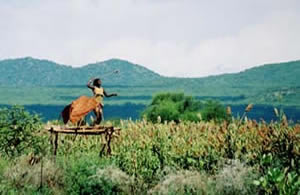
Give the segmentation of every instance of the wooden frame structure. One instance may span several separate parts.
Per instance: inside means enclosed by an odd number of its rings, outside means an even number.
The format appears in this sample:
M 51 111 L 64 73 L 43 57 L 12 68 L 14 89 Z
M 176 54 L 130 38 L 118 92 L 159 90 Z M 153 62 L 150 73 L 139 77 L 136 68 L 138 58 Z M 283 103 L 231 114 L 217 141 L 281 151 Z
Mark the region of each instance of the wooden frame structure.
M 110 145 L 113 135 L 118 134 L 121 129 L 120 128 L 116 128 L 112 126 L 85 126 L 73 127 L 55 126 L 51 126 L 48 130 L 51 134 L 51 138 L 50 142 L 53 147 L 53 153 L 55 157 L 57 153 L 58 143 L 58 135 L 61 134 L 73 134 L 77 136 L 78 135 L 104 135 L 106 143 L 103 144 L 103 146 L 100 151 L 99 155 L 100 157 L 104 154 L 105 148 L 107 148 L 106 152 L 109 156 L 111 153 L 111 149 Z M 53 134 L 54 136 L 54 142 L 53 139 Z

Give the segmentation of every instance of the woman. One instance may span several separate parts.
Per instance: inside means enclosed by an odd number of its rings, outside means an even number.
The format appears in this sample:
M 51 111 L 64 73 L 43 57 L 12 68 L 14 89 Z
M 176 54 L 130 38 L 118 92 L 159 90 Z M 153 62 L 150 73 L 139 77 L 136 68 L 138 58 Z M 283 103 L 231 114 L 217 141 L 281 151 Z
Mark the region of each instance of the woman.
M 90 79 L 87 85 L 87 87 L 91 89 L 93 92 L 95 100 L 98 102 L 98 106 L 95 108 L 94 113 L 96 115 L 96 119 L 95 124 L 100 124 L 102 120 L 103 116 L 103 106 L 104 106 L 103 102 L 103 98 L 104 96 L 107 97 L 117 96 L 117 94 L 115 93 L 111 94 L 107 94 L 101 85 L 102 83 L 100 79 L 99 78 L 93 79 L 94 78 Z M 93 82 L 93 86 L 92 84 Z

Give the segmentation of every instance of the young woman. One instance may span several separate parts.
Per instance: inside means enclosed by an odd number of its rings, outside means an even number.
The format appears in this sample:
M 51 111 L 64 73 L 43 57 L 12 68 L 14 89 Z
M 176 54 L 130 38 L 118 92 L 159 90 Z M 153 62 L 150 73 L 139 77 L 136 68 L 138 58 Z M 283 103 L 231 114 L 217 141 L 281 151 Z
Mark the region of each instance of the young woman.
M 98 102 L 98 106 L 95 108 L 94 113 L 96 115 L 96 119 L 95 124 L 100 124 L 102 120 L 103 116 L 103 106 L 104 106 L 103 102 L 103 98 L 104 96 L 107 97 L 117 96 L 117 94 L 115 93 L 111 94 L 107 94 L 101 85 L 102 83 L 100 79 L 98 78 L 94 79 L 93 77 L 92 79 L 90 79 L 87 85 L 87 87 L 91 89 L 93 92 L 95 100 Z M 93 86 L 92 84 L 93 82 Z

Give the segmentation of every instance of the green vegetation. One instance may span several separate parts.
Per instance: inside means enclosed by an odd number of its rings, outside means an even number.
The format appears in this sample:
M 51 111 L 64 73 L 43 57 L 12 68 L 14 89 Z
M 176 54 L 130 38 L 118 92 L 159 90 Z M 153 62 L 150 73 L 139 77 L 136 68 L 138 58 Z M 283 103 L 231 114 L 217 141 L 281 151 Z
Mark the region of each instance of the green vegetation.
M 0 71 L 2 75 L 0 79 L 0 105 L 23 105 L 27 107 L 35 107 L 34 111 L 42 113 L 46 119 L 56 119 L 58 115 L 49 115 L 43 108 L 48 105 L 50 110 L 54 106 L 63 106 L 68 104 L 81 95 L 92 95 L 91 91 L 86 88 L 86 84 L 89 78 L 94 77 L 98 77 L 102 78 L 104 87 L 107 92 L 116 92 L 119 96 L 117 97 L 105 99 L 105 105 L 114 106 L 124 106 L 119 108 L 122 109 L 128 103 L 147 106 L 151 103 L 152 96 L 159 93 L 164 92 L 176 93 L 180 92 L 193 97 L 197 100 L 210 100 L 219 101 L 224 105 L 229 105 L 235 107 L 242 107 L 246 104 L 253 102 L 256 106 L 253 112 L 256 112 L 255 119 L 259 120 L 263 114 L 264 110 L 258 110 L 258 108 L 265 109 L 263 106 L 287 108 L 287 112 L 291 118 L 295 121 L 299 120 L 300 106 L 300 85 L 298 77 L 300 73 L 300 61 L 265 65 L 250 69 L 239 73 L 205 77 L 203 78 L 183 78 L 165 77 L 157 74 L 139 65 L 136 65 L 126 61 L 115 59 L 110 60 L 87 65 L 79 68 L 73 68 L 70 66 L 60 65 L 47 60 L 40 60 L 28 57 L 28 58 L 13 59 L 0 61 Z M 136 118 L 140 109 L 136 110 L 132 110 L 132 116 L 129 111 L 124 117 L 124 113 L 113 116 L 107 115 L 111 118 Z M 235 115 L 242 109 L 233 109 Z M 274 119 L 271 115 L 263 118 Z M 114 70 L 119 70 L 119 74 L 114 74 Z M 43 109 L 36 108 L 40 105 Z M 55 112 L 59 113 L 60 109 Z
M 186 96 L 182 93 L 162 93 L 157 95 L 153 98 L 152 102 L 142 114 L 145 117 L 150 121 L 155 122 L 161 122 L 168 121 L 166 122 L 174 121 L 178 123 L 180 121 L 192 121 L 196 122 L 202 120 L 208 121 L 213 120 L 223 120 L 227 118 L 226 112 L 224 107 L 220 103 L 215 101 L 211 101 L 201 102 L 197 100 L 190 96 Z
M 45 143 L 40 139 L 26 152 L 21 155 L 11 155 L 1 152 L 0 161 L 0 194 L 113 194 L 117 193 L 128 194 L 179 194 L 298 194 L 300 187 L 300 128 L 299 124 L 290 126 L 284 115 L 278 115 L 278 121 L 270 123 L 262 122 L 258 123 L 248 119 L 242 120 L 233 118 L 230 122 L 224 121 L 218 124 L 214 121 L 153 123 L 147 120 L 137 121 L 119 121 L 118 126 L 122 129 L 119 135 L 112 140 L 112 155 L 100 158 L 98 154 L 102 140 L 100 136 L 82 136 L 60 135 L 58 153 L 55 161 L 52 157 L 50 144 L 45 144 L 42 160 L 39 152 L 35 153 L 28 151 L 39 151 L 40 143 Z M 27 122 L 20 123 L 19 129 L 23 134 L 18 133 L 17 135 L 27 135 L 28 129 L 32 130 L 31 138 L 44 137 L 44 134 L 35 130 L 40 124 L 39 120 L 33 120 L 37 116 L 30 115 L 20 108 L 13 108 L 1 113 L 2 122 L 0 126 L 1 139 L 6 131 L 15 131 L 16 127 L 14 122 L 3 123 L 3 121 L 20 121 L 25 116 Z M 10 143 L 6 142 L 1 148 L 10 148 Z M 30 124 L 30 128 L 23 128 L 28 123 Z
M 114 124 L 122 129 L 119 135 L 112 140 L 112 156 L 98 157 L 99 149 L 104 140 L 99 136 L 82 136 L 60 135 L 56 161 L 53 157 L 48 133 L 44 129 L 40 117 L 29 113 L 21 107 L 4 108 L 0 110 L 0 194 L 153 194 L 298 194 L 300 187 L 300 127 L 298 123 L 290 123 L 282 112 L 292 108 L 295 118 L 299 119 L 300 84 L 298 78 L 300 71 L 300 61 L 269 65 L 250 69 L 240 73 L 200 78 L 171 78 L 163 77 L 140 66 L 121 60 L 112 60 L 93 64 L 80 68 L 59 65 L 49 61 L 26 58 L 22 59 L 0 61 L 0 71 L 3 75 L 0 79 L 0 104 L 5 105 L 22 104 L 32 108 L 36 107 L 56 119 L 62 107 L 82 95 L 92 95 L 84 85 L 90 77 L 101 76 L 107 92 L 117 92 L 120 96 L 105 101 L 104 114 L 106 109 L 123 114 L 142 109 L 149 105 L 144 113 L 145 117 L 140 121 L 124 120 L 107 121 L 108 125 Z M 255 121 L 251 111 L 246 117 L 240 118 L 233 115 L 229 119 L 222 105 L 232 105 L 232 112 L 243 114 L 246 104 L 254 102 L 255 113 L 264 119 L 272 119 L 271 115 L 278 120 L 268 123 L 263 120 Z M 111 74 L 116 69 L 120 70 L 119 76 Z M 275 116 L 273 112 L 275 106 L 280 110 Z M 162 91 L 165 93 L 156 95 L 151 102 L 152 95 Z
M 5 156 L 10 158 L 18 156 L 32 152 L 36 155 L 42 153 L 45 147 L 43 143 L 45 141 L 42 136 L 40 132 L 42 125 L 40 118 L 36 115 L 33 116 L 24 110 L 24 108 L 15 106 L 10 109 L 0 109 L 0 150 Z
M 100 77 L 103 81 L 104 87 L 109 91 L 118 92 L 120 96 L 127 97 L 132 97 L 126 99 L 118 98 L 109 100 L 110 103 L 117 104 L 128 102 L 141 103 L 145 104 L 150 103 L 152 95 L 161 92 L 183 92 L 186 94 L 199 97 L 213 97 L 209 99 L 221 100 L 224 104 L 246 104 L 253 101 L 257 104 L 266 104 L 276 106 L 296 106 L 300 107 L 299 103 L 300 93 L 300 83 L 298 77 L 300 73 L 300 61 L 265 65 L 254 68 L 235 74 L 227 74 L 216 76 L 212 76 L 201 78 L 185 78 L 163 77 L 141 66 L 133 64 L 127 61 L 114 59 L 84 66 L 80 68 L 73 68 L 69 66 L 60 65 L 50 61 L 30 58 L 22 58 L 18 59 L 4 60 L 0 61 L 0 71 L 2 75 L 0 79 L 0 104 L 46 104 L 57 105 L 66 104 L 73 100 L 73 98 L 85 94 L 92 94 L 84 87 L 90 77 Z M 114 70 L 119 70 L 119 74 L 113 74 Z M 151 97 L 147 98 L 137 99 L 134 97 Z
M 191 97 L 190 96 L 186 96 L 185 97 L 183 93 L 164 93 L 156 95 L 153 99 L 152 102 L 148 108 L 143 112 L 143 115 L 149 120 L 153 122 L 157 122 L 157 120 L 164 122 L 165 121 L 173 121 L 178 122 L 181 120 L 198 121 L 201 119 L 197 116 L 197 112 L 200 110 L 201 104 L 200 102 L 195 100 Z

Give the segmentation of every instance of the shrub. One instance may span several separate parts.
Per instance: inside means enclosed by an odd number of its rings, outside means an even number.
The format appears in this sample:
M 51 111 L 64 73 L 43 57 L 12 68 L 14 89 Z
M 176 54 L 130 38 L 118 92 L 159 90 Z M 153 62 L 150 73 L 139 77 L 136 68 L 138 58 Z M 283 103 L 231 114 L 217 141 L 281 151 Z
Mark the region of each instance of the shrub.
M 218 102 L 210 100 L 204 103 L 204 104 L 190 96 L 186 96 L 182 93 L 162 93 L 154 96 L 152 102 L 141 115 L 145 116 L 149 120 L 153 122 L 168 121 L 168 122 L 173 121 L 177 122 L 182 121 L 190 121 L 197 122 L 201 120 L 209 121 L 211 120 L 220 121 L 229 119 L 224 106 Z
M 88 182 L 91 187 L 93 191 L 90 193 L 95 194 L 113 194 L 117 193 L 132 194 L 133 184 L 133 178 L 128 176 L 127 174 L 120 170 L 120 169 L 113 166 L 108 166 L 108 167 L 101 169 L 97 169 L 96 174 L 90 177 L 89 176 Z
M 255 181 L 255 184 L 260 187 L 261 192 L 265 194 L 295 194 L 299 192 L 300 186 L 299 164 L 293 162 L 299 162 L 298 158 L 294 161 L 292 157 L 285 157 L 289 159 L 284 159 L 283 159 L 270 153 L 267 155 L 263 155 L 260 162 L 261 176 L 258 180 Z M 285 164 L 286 160 L 290 160 L 292 161 L 291 165 Z
M 149 108 L 145 113 L 148 119 L 153 122 L 158 122 L 159 119 L 158 119 L 160 116 L 160 120 L 163 121 L 169 121 L 173 120 L 174 121 L 179 122 L 179 116 L 180 114 L 175 103 L 170 101 L 164 101 L 160 102 L 160 105 L 154 105 Z
M 110 161 L 106 159 L 100 159 L 98 155 L 92 155 L 81 153 L 76 155 L 71 156 L 67 159 L 59 159 L 62 161 L 58 163 L 60 163 L 62 167 L 64 167 L 65 172 L 64 173 L 65 177 L 64 182 L 66 186 L 65 190 L 67 194 L 102 194 L 109 189 L 113 188 L 113 184 L 109 182 L 104 181 L 94 178 L 95 174 L 99 168 L 102 168 L 110 164 Z
M 179 122 L 179 120 L 192 121 L 198 121 L 200 120 L 196 113 L 201 109 L 201 104 L 200 102 L 195 100 L 190 96 L 186 96 L 185 97 L 183 93 L 162 93 L 164 94 L 159 94 L 154 97 L 153 98 L 152 103 L 146 109 L 143 113 L 144 116 L 149 120 L 153 122 L 159 122 L 158 120 L 159 116 L 162 122 L 167 121 L 172 121 Z
M 207 176 L 196 171 L 190 171 L 186 170 L 184 171 L 178 171 L 174 173 L 169 174 L 162 179 L 162 181 L 149 191 L 149 194 L 206 194 L 207 190 L 208 183 L 208 179 Z
M 201 111 L 201 115 L 203 120 L 208 121 L 213 120 L 220 121 L 226 119 L 227 119 L 228 116 L 227 116 L 225 107 L 218 102 L 216 101 L 212 101 L 210 100 L 206 102 L 203 107 L 204 107 Z
M 35 162 L 32 161 L 34 157 L 30 155 L 26 156 L 21 156 L 17 158 L 9 165 L 4 169 L 3 176 L 3 182 L 0 186 L 0 194 L 3 193 L 31 194 L 36 191 L 43 190 L 43 194 L 48 192 L 49 193 L 55 193 L 53 194 L 61 193 L 63 189 L 63 172 L 57 167 L 55 163 L 48 159 L 35 159 Z M 41 168 L 41 163 L 44 165 Z
M 236 195 L 243 194 L 254 194 L 258 193 L 258 189 L 253 183 L 254 179 L 256 179 L 257 175 L 252 168 L 248 167 L 243 164 L 238 160 L 231 160 L 225 165 L 215 177 L 216 178 L 213 183 L 211 187 L 215 194 L 227 194 L 231 195 L 238 194 Z
M 18 156 L 25 153 L 34 152 L 35 154 L 39 154 L 45 150 L 45 137 L 37 134 L 41 134 L 40 132 L 42 125 L 41 121 L 38 115 L 31 115 L 29 112 L 25 111 L 23 107 L 15 106 L 9 109 L 5 108 L 0 110 L 0 151 L 9 157 L 13 157 Z

